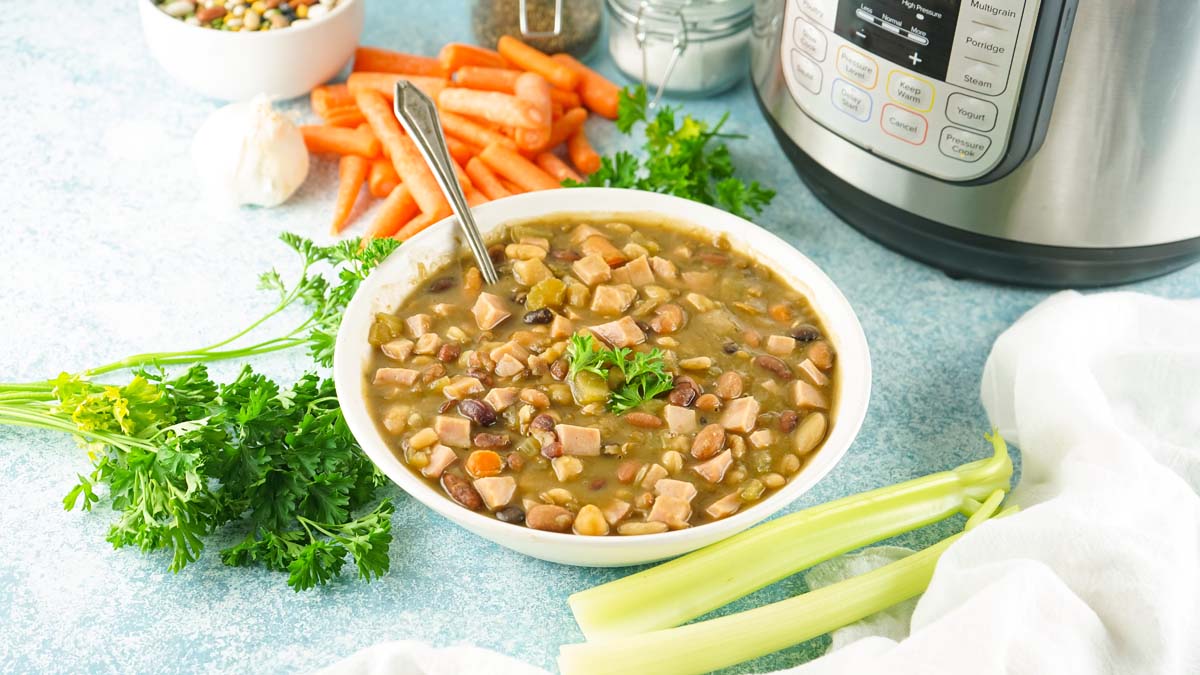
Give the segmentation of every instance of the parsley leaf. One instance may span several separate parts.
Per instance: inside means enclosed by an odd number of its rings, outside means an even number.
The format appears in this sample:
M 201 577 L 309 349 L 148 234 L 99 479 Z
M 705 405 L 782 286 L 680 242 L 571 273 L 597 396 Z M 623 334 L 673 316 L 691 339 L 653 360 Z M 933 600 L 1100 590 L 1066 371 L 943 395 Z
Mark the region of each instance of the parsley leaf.
M 636 352 L 627 348 L 614 349 L 598 346 L 592 335 L 576 334 L 571 337 L 566 352 L 569 364 L 568 377 L 572 378 L 583 372 L 593 373 L 607 380 L 610 368 L 616 367 L 622 375 L 623 383 L 609 396 L 608 405 L 612 413 L 621 414 L 671 389 L 673 381 L 672 375 L 666 370 L 663 354 L 657 347 L 647 352 Z

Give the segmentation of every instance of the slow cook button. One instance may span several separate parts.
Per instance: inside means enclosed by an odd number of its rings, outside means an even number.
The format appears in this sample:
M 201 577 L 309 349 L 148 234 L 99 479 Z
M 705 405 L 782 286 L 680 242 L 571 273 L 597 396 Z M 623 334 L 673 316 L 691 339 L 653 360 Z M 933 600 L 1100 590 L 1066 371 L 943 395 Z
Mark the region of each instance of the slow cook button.
M 843 76 L 867 89 L 871 89 L 875 87 L 878 77 L 878 70 L 876 62 L 865 54 L 843 44 L 838 50 L 837 59 L 837 68 Z
M 946 113 L 947 119 L 954 123 L 984 132 L 990 131 L 995 127 L 998 113 L 997 107 L 993 103 L 955 92 L 947 99 Z
M 791 54 L 793 73 L 799 84 L 813 94 L 820 94 L 823 76 L 819 65 L 812 60 L 793 48 Z
M 830 30 L 834 30 L 834 21 L 836 16 L 838 0 L 796 0 L 801 11 L 819 24 Z
M 933 107 L 935 94 L 933 85 L 923 79 L 898 71 L 892 71 L 888 78 L 888 95 L 893 101 L 922 112 L 929 112 Z
M 890 103 L 883 106 L 881 113 L 880 125 L 884 132 L 889 135 L 915 145 L 920 145 L 925 142 L 928 130 L 928 123 L 924 117 L 916 113 L 904 109 Z
M 965 162 L 974 162 L 980 159 L 990 147 L 991 139 L 986 136 L 954 127 L 947 127 L 943 129 L 939 145 L 940 151 L 947 156 Z
M 817 61 L 823 61 L 826 55 L 827 47 L 827 40 L 823 33 L 814 25 L 802 19 L 796 19 L 794 26 L 794 41 L 800 50 Z
M 861 89 L 840 79 L 835 79 L 831 89 L 831 96 L 834 107 L 852 117 L 862 122 L 868 121 L 870 117 L 872 108 L 872 100 L 869 94 Z

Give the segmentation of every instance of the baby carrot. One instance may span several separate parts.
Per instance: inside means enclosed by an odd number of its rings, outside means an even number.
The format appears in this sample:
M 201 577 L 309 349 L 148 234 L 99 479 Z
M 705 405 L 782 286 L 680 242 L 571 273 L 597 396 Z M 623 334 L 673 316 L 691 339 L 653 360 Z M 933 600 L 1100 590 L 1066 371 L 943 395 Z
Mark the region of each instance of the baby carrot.
M 389 103 L 377 91 L 363 90 L 356 93 L 356 100 L 365 117 L 384 147 L 388 148 L 388 153 L 396 171 L 424 213 L 433 213 L 449 207 L 433 176 L 412 140 L 403 133 Z
M 417 75 L 435 77 L 445 77 L 446 73 L 441 64 L 436 58 L 414 55 L 373 47 L 358 47 L 355 52 L 353 71 L 360 71 L 400 73 L 410 75 Z
M 478 153 L 478 149 L 470 144 L 455 137 L 447 134 L 445 137 L 448 149 L 453 159 L 460 163 L 464 163 Z
M 497 91 L 505 93 L 512 93 L 516 78 L 521 75 L 521 71 L 495 67 L 473 66 L 465 66 L 455 71 L 453 77 L 454 84 L 459 87 L 489 91 Z
M 410 220 L 393 235 L 395 238 L 403 241 L 408 239 L 449 215 L 450 212 L 448 208 L 444 212 L 442 211 L 427 213 L 422 213 L 414 217 Z
M 581 103 L 580 97 L 576 92 L 559 89 L 555 87 L 551 87 L 550 92 L 551 98 L 553 102 L 559 104 L 565 109 L 580 107 Z
M 549 140 L 553 119 L 550 92 L 551 87 L 543 77 L 535 73 L 523 73 L 517 79 L 514 86 L 514 94 L 521 100 L 537 108 L 543 116 L 545 121 L 537 129 L 517 129 L 515 137 L 518 147 L 525 149 L 532 149 L 540 147 Z
M 442 90 L 448 86 L 448 80 L 443 78 L 380 72 L 354 72 L 347 78 L 347 85 L 351 94 L 366 89 L 374 90 L 384 96 L 388 101 L 393 100 L 396 82 L 403 79 L 408 81 L 435 100 Z
M 327 109 L 321 116 L 329 126 L 333 126 L 355 128 L 366 120 L 360 111 L 353 102 L 351 104 Z
M 573 170 L 564 162 L 551 152 L 543 152 L 536 156 L 535 161 L 538 166 L 546 172 L 561 182 L 567 179 L 582 182 L 581 176 Z
M 299 127 L 308 150 L 313 153 L 321 153 L 352 154 L 371 159 L 380 153 L 380 142 L 371 135 L 361 133 L 357 130 L 339 127 L 315 125 L 307 125 Z
M 354 104 L 353 96 L 345 84 L 333 84 L 314 87 L 310 94 L 310 103 L 315 113 L 324 118 L 328 110 Z
M 445 111 L 440 111 L 441 124 L 446 133 L 461 140 L 476 146 L 483 147 L 493 142 L 497 142 L 515 147 L 512 140 L 493 130 L 483 126 L 468 118 Z
M 551 59 L 570 69 L 580 77 L 580 83 L 577 90 L 586 106 L 594 112 L 610 119 L 615 119 L 617 115 L 619 88 L 606 78 L 578 61 L 568 54 L 555 54 Z
M 551 149 L 567 141 L 577 131 L 582 128 L 587 118 L 587 112 L 581 108 L 574 108 L 567 111 L 559 118 L 553 122 L 549 139 L 538 151 L 543 151 Z
M 499 144 L 493 143 L 485 148 L 478 157 L 495 172 L 507 178 L 527 191 L 553 189 L 560 187 L 560 183 L 536 165 L 510 149 Z
M 389 159 L 378 158 L 372 161 L 368 177 L 368 188 L 371 195 L 376 198 L 386 198 L 401 181 Z
M 441 92 L 437 98 L 439 108 L 449 112 L 478 117 L 501 125 L 535 129 L 539 128 L 549 120 L 549 111 L 544 111 L 513 95 L 491 91 L 480 91 L 463 88 L 447 88 Z
M 580 80 L 578 73 L 562 63 L 556 61 L 540 51 L 525 44 L 516 38 L 507 35 L 501 37 L 498 42 L 498 52 L 511 63 L 519 68 L 540 74 L 555 87 L 570 91 L 576 90 Z
M 495 200 L 512 194 L 500 182 L 498 178 L 485 163 L 477 157 L 473 157 L 466 163 L 465 171 L 477 188 L 490 200 Z
M 497 177 L 503 187 L 511 194 L 522 194 L 528 191 L 503 177 Z
M 589 174 L 599 169 L 601 164 L 600 157 L 592 147 L 582 127 L 568 138 L 567 145 L 568 153 L 573 164 L 583 173 Z
M 443 69 L 447 72 L 452 72 L 466 66 L 480 66 L 492 68 L 504 68 L 508 66 L 505 58 L 495 51 L 477 46 L 459 43 L 448 43 L 440 50 L 438 59 Z
M 420 213 L 419 209 L 406 186 L 401 184 L 394 187 L 383 202 L 369 231 L 368 236 L 372 238 L 392 237 L 402 226 Z
M 355 155 L 344 155 L 339 162 L 339 185 L 335 205 L 334 216 L 331 228 L 331 234 L 336 235 L 342 231 L 349 222 L 351 213 L 367 174 L 369 163 L 368 159 Z

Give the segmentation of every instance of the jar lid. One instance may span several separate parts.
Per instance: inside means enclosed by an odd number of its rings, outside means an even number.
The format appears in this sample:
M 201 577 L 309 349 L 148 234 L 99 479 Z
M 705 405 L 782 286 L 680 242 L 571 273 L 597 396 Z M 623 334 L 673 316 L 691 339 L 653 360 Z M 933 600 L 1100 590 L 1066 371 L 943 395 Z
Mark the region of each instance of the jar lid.
M 673 35 L 683 24 L 690 35 L 700 38 L 714 38 L 738 32 L 748 26 L 753 14 L 753 0 L 607 0 L 609 7 L 618 17 L 631 24 L 636 24 L 640 19 L 642 27 L 648 32 L 660 35 Z

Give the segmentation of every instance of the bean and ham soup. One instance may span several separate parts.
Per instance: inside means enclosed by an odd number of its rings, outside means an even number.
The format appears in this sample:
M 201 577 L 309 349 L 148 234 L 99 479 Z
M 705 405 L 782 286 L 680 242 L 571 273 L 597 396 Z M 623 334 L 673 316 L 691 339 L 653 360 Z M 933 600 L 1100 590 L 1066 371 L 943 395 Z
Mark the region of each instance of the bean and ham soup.
M 729 243 L 651 219 L 614 222 L 588 217 L 562 215 L 510 226 L 491 250 L 502 280 L 487 289 L 468 256 L 439 270 L 393 314 L 377 314 L 368 338 L 376 350 L 365 381 L 373 416 L 406 465 L 461 506 L 515 525 L 578 535 L 639 535 L 690 527 L 725 518 L 763 499 L 786 484 L 824 440 L 836 386 L 835 351 L 805 298 L 755 261 L 731 249 Z

